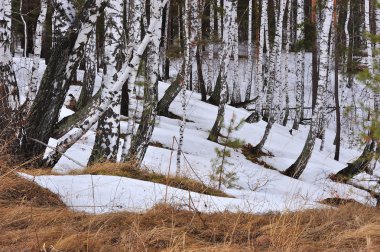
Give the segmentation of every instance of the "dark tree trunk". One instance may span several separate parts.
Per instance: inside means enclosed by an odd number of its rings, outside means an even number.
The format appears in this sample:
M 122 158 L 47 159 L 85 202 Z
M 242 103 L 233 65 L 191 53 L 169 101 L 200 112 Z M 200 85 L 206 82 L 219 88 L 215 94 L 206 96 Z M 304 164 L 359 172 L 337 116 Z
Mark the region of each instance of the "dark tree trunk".
M 47 143 L 53 131 L 55 125 L 58 119 L 59 113 L 70 85 L 70 81 L 75 73 L 78 66 L 83 58 L 84 48 L 87 42 L 82 43 L 75 51 L 74 46 L 83 25 L 86 25 L 94 23 L 89 19 L 98 9 L 95 0 L 87 0 L 82 11 L 70 29 L 66 37 L 61 40 L 54 49 L 44 74 L 36 97 L 30 111 L 27 123 L 25 126 L 27 132 L 27 136 L 41 141 Z M 27 142 L 25 148 L 26 152 L 22 153 L 27 159 L 41 154 L 46 147 L 36 142 Z M 87 41 L 90 34 L 87 34 Z M 69 72 L 66 71 L 69 65 Z
M 218 106 L 220 102 L 220 94 L 222 86 L 221 81 L 221 76 L 220 69 L 218 75 L 214 89 L 211 95 L 207 101 L 211 104 Z
M 165 92 L 164 96 L 162 97 L 158 103 L 157 108 L 157 114 L 161 116 L 163 116 L 170 117 L 169 108 L 171 104 L 175 98 L 179 93 L 181 89 L 181 84 L 183 83 L 184 65 L 183 63 L 180 74 L 179 72 L 176 78 L 168 88 Z
M 207 97 L 207 93 L 205 84 L 203 76 L 202 67 L 202 61 L 200 55 L 200 46 L 198 46 L 196 52 L 197 71 L 198 75 L 198 86 L 200 89 L 201 93 L 201 97 L 202 101 L 206 101 Z
M 126 82 L 123 86 L 121 96 L 121 101 L 120 114 L 124 116 L 128 116 L 129 100 L 129 91 L 127 83 Z
M 349 179 L 362 172 L 372 173 L 370 168 L 371 162 L 373 158 L 376 146 L 375 142 L 371 141 L 370 143 L 367 143 L 360 157 L 352 163 L 349 163 L 348 166 L 343 169 L 336 174 L 333 178 L 336 180 L 340 180 L 344 181 Z M 379 151 L 379 148 L 376 150 Z

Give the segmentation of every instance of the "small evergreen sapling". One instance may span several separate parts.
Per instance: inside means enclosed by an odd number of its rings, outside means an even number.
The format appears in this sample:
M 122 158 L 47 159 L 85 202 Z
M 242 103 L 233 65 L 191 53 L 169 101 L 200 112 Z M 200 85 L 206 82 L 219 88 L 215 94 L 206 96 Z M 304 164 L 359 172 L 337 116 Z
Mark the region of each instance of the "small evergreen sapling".
M 234 165 L 228 160 L 231 156 L 231 152 L 228 148 L 235 150 L 242 147 L 244 144 L 244 142 L 238 139 L 232 139 L 231 134 L 237 130 L 243 125 L 244 121 L 239 121 L 241 122 L 236 123 L 236 116 L 234 113 L 229 124 L 227 128 L 223 123 L 222 128 L 227 131 L 227 135 L 221 138 L 222 139 L 220 144 L 224 147 L 220 148 L 215 148 L 215 150 L 217 157 L 212 160 L 212 173 L 210 176 L 211 182 L 217 182 L 218 186 L 217 188 L 220 190 L 222 185 L 226 186 L 227 188 L 236 187 L 235 183 L 238 179 L 236 173 L 232 171 L 228 171 L 226 168 L 227 165 Z

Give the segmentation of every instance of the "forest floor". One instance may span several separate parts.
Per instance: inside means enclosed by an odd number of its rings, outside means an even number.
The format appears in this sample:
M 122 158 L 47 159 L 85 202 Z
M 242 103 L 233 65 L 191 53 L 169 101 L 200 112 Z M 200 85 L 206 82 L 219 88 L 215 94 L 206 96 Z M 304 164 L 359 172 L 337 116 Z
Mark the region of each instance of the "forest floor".
M 142 213 L 121 212 L 95 215 L 71 210 L 56 195 L 34 183 L 13 174 L 6 174 L 2 168 L 0 188 L 0 251 L 176 251 L 380 251 L 380 210 L 355 203 L 351 203 L 330 208 L 278 213 L 255 214 L 223 212 L 215 213 L 202 213 L 195 211 L 181 210 L 169 205 L 157 205 Z

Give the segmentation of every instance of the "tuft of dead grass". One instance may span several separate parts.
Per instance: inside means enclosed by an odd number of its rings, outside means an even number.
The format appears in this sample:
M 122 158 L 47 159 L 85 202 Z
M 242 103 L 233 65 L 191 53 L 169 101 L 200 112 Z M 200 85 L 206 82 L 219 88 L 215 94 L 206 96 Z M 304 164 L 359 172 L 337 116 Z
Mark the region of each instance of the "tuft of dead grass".
M 222 191 L 208 186 L 198 181 L 185 177 L 181 177 L 167 176 L 145 169 L 137 169 L 133 162 L 129 162 L 125 163 L 98 163 L 88 167 L 87 169 L 72 172 L 71 174 L 76 175 L 90 174 L 95 175 L 107 175 L 125 177 L 162 184 L 181 189 L 200 193 L 208 195 L 223 197 L 232 197 Z

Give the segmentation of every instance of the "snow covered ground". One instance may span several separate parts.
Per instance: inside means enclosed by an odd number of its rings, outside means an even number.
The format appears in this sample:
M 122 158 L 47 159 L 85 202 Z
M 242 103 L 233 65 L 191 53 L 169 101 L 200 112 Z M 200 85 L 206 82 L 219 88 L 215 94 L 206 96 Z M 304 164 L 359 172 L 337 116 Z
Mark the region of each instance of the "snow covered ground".
M 99 213 L 114 211 L 143 211 L 159 203 L 165 202 L 165 195 L 167 190 L 166 202 L 188 208 L 195 208 L 200 211 L 209 212 L 229 210 L 259 213 L 274 211 L 294 210 L 315 207 L 324 207 L 319 202 L 327 198 L 340 198 L 353 199 L 364 204 L 375 205 L 375 201 L 367 192 L 348 185 L 332 182 L 328 176 L 337 172 L 360 154 L 359 150 L 342 149 L 340 163 L 333 160 L 335 146 L 333 144 L 335 133 L 327 128 L 325 148 L 319 152 L 320 143 L 318 139 L 312 157 L 300 179 L 296 180 L 282 175 L 279 171 L 284 170 L 295 161 L 302 149 L 308 132 L 308 127 L 303 125 L 299 131 L 293 131 L 293 136 L 289 132 L 290 123 L 285 127 L 275 124 L 264 148 L 274 155 L 261 158 L 275 169 L 267 169 L 250 161 L 239 151 L 232 150 L 226 170 L 236 172 L 238 178 L 235 188 L 223 188 L 224 192 L 236 198 L 223 198 L 203 195 L 157 184 L 133 179 L 110 176 L 96 176 L 86 175 L 76 176 L 63 174 L 82 168 L 63 156 L 53 170 L 64 175 L 57 176 L 38 176 L 22 175 L 58 194 L 66 204 L 76 210 Z M 187 119 L 191 121 L 186 124 L 183 150 L 186 160 L 182 156 L 182 175 L 201 180 L 204 184 L 212 186 L 214 182 L 209 179 L 212 172 L 212 160 L 216 158 L 215 149 L 222 146 L 207 140 L 208 134 L 214 122 L 218 107 L 202 102 L 199 94 L 188 91 Z M 176 145 L 172 146 L 173 137 L 178 137 L 180 121 L 164 117 L 159 117 L 151 142 L 159 143 L 164 147 L 149 146 L 143 164 L 147 169 L 164 174 L 175 174 L 176 151 Z M 95 133 L 93 128 L 65 153 L 82 164 L 87 164 L 95 138 Z M 266 125 L 265 121 L 254 124 L 245 123 L 241 129 L 233 133 L 233 136 L 253 145 L 257 144 L 262 136 Z M 225 120 L 227 126 L 234 114 L 239 122 L 251 115 L 248 111 L 227 106 Z M 178 97 L 170 107 L 170 112 L 182 116 L 180 99 Z M 168 86 L 166 83 L 159 83 L 159 96 L 161 97 Z M 79 95 L 80 87 L 72 86 L 69 92 L 75 96 Z M 63 108 L 61 118 L 73 112 Z M 366 186 L 373 186 L 374 182 L 360 182 Z M 126 122 L 122 122 L 121 131 L 126 131 Z M 57 141 L 52 138 L 48 144 L 53 145 Z M 368 179 L 369 176 L 360 175 L 357 177 Z M 380 172 L 377 168 L 375 175 L 379 176 Z M 98 77 L 97 86 L 101 83 Z

